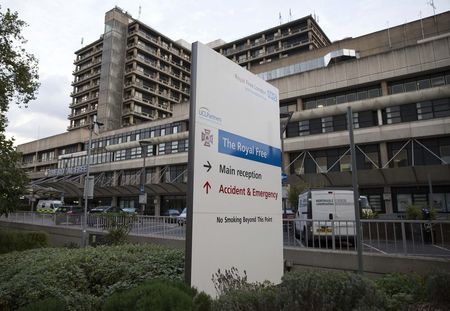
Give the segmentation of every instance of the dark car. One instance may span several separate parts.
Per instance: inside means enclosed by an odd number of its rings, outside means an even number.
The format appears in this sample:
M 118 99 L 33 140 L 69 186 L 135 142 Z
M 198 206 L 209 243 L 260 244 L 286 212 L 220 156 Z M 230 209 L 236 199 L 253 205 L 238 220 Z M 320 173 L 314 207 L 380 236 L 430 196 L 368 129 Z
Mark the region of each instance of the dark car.
M 284 220 L 288 220 L 295 219 L 295 213 L 292 209 L 288 208 L 284 209 L 283 210 L 282 219 Z
M 177 218 L 180 214 L 180 211 L 175 209 L 169 209 L 165 211 L 164 211 L 162 215 L 163 217 L 164 215 L 164 221 L 168 223 L 177 223 Z
M 56 225 L 63 224 L 81 224 L 82 217 L 84 213 L 84 208 L 80 206 L 64 205 L 56 209 L 55 214 L 55 223 Z

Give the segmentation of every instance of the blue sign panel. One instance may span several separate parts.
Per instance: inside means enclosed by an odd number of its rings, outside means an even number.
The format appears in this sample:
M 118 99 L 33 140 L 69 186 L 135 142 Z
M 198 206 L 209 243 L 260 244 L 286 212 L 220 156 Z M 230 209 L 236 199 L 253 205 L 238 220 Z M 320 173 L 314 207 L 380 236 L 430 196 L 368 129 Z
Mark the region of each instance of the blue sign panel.
M 218 152 L 221 153 L 254 161 L 271 165 L 278 167 L 281 167 L 281 150 L 277 148 L 228 132 L 219 129 L 219 143 Z

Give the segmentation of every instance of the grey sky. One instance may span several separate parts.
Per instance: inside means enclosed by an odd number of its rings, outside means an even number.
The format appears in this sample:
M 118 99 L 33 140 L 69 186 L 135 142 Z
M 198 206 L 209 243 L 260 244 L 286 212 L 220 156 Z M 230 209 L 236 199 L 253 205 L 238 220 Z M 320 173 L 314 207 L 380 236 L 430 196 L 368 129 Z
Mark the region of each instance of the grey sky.
M 289 21 L 289 9 L 292 13 L 292 19 L 315 13 L 319 20 L 319 24 L 332 41 L 351 36 L 354 37 L 372 32 L 414 20 L 419 18 L 419 11 L 425 17 L 433 14 L 433 10 L 426 0 L 373 0 L 333 1 L 318 0 L 286 1 L 252 0 L 243 1 L 235 0 L 222 1 L 210 0 L 155 0 L 151 1 L 119 0 L 114 1 L 104 0 L 70 0 L 4 0 L 1 5 L 3 11 L 7 8 L 17 11 L 21 19 L 30 24 L 23 32 L 28 41 L 27 50 L 38 57 L 41 86 L 37 99 L 26 108 L 11 107 L 7 115 L 9 122 L 6 135 L 15 138 L 18 144 L 64 132 L 69 124 L 68 119 L 72 76 L 74 55 L 74 51 L 81 47 L 81 37 L 86 44 L 98 39 L 103 31 L 104 13 L 116 5 L 129 12 L 134 18 L 138 18 L 140 5 L 141 9 L 140 20 L 176 41 L 181 38 L 189 42 L 200 41 L 206 43 L 219 38 L 229 41 L 278 25 L 280 11 L 283 23 Z M 450 0 L 435 0 L 436 14 L 450 9 Z

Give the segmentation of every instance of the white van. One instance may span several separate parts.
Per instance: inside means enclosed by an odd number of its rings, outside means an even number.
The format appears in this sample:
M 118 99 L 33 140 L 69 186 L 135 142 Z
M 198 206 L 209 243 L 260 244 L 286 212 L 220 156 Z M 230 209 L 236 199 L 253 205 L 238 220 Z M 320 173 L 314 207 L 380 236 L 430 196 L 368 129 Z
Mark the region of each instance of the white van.
M 309 241 L 315 239 L 328 238 L 334 236 L 336 240 L 345 241 L 353 244 L 355 237 L 355 222 L 354 199 L 352 190 L 320 189 L 311 189 L 299 195 L 297 217 L 295 224 L 295 232 L 297 236 Z
M 39 200 L 38 205 L 37 203 L 36 211 L 40 213 L 53 213 L 57 210 L 56 209 L 62 206 L 62 202 L 59 200 Z

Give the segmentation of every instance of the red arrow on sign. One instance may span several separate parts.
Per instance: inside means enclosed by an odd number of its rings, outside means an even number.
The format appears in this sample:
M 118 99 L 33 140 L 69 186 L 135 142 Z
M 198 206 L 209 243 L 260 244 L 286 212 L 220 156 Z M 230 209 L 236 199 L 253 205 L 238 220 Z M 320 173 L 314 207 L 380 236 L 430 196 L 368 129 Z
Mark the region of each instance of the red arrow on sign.
M 205 187 L 206 193 L 207 195 L 209 191 L 210 188 L 211 190 L 211 186 L 207 180 L 203 186 L 204 189 Z

